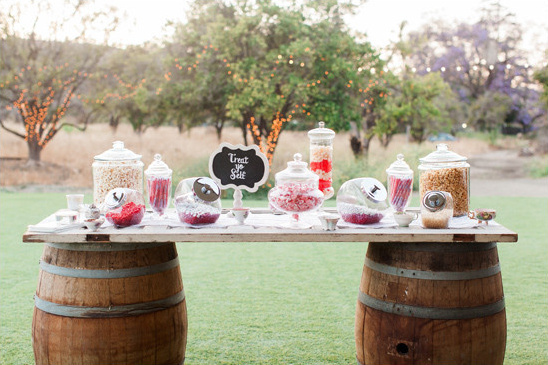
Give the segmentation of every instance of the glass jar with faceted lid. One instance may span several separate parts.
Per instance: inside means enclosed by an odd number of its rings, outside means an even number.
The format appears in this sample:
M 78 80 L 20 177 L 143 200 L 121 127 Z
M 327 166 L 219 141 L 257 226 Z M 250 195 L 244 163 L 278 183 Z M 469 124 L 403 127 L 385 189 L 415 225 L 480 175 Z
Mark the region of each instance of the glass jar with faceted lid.
M 291 214 L 292 219 L 290 228 L 305 228 L 308 226 L 300 222 L 300 214 L 303 213 L 313 211 L 320 207 L 324 199 L 324 194 L 318 189 L 319 183 L 319 177 L 307 168 L 307 163 L 302 161 L 302 155 L 298 153 L 294 155 L 294 160 L 287 163 L 287 168 L 275 175 L 276 186 L 269 191 L 268 196 L 270 204 L 276 209 L 286 213 Z
M 146 212 L 145 203 L 142 194 L 134 189 L 124 188 L 116 188 L 109 191 L 106 195 L 103 204 L 103 208 L 105 212 L 105 219 L 117 227 L 126 227 L 139 224 L 142 220 Z
M 325 122 L 319 122 L 319 127 L 311 130 L 307 133 L 310 140 L 310 170 L 319 176 L 319 188 L 324 194 L 326 199 L 331 198 L 334 194 L 334 190 L 332 186 L 333 151 L 333 142 L 335 137 L 335 133 L 332 129 L 325 128 Z
M 215 223 L 219 218 L 222 211 L 222 207 L 220 199 L 221 191 L 219 187 L 215 181 L 208 177 L 195 177 L 182 180 L 178 185 L 175 192 L 174 204 L 180 221 L 188 224 L 199 225 Z
M 341 217 L 345 222 L 362 225 L 377 223 L 385 216 L 388 211 L 389 207 L 386 201 L 387 197 L 387 192 L 383 184 L 375 178 L 358 178 L 347 181 L 342 185 L 337 194 L 337 210 Z
M 412 194 L 413 186 L 413 180 L 414 172 L 404 160 L 403 154 L 397 154 L 397 160 L 392 163 L 386 171 L 387 175 L 387 182 L 389 201 L 391 207 L 397 212 L 403 212 L 408 205 Z
M 450 220 L 453 215 L 454 204 L 451 193 L 441 191 L 428 191 L 421 201 L 421 215 L 422 225 L 426 228 L 430 228 L 439 229 L 448 228 Z
M 148 198 L 151 209 L 159 216 L 163 215 L 169 204 L 169 199 L 171 194 L 172 178 L 172 171 L 165 162 L 163 162 L 160 154 L 155 154 L 154 159 L 145 172 L 147 184 Z
M 419 172 L 419 185 L 421 202 L 423 200 L 426 193 L 430 191 L 444 191 L 450 193 L 452 197 L 454 205 L 453 214 L 456 217 L 465 215 L 469 212 L 470 189 L 470 166 L 467 161 L 467 158 L 449 150 L 447 144 L 438 144 L 436 150 L 425 157 L 420 159 Z
M 94 163 L 92 164 L 94 187 L 94 201 L 95 205 L 100 206 L 103 202 L 107 193 L 114 188 L 127 188 L 136 190 L 143 194 L 143 171 L 144 165 L 141 160 L 141 156 L 125 148 L 123 141 L 114 141 L 112 149 L 106 151 L 101 154 L 94 157 Z

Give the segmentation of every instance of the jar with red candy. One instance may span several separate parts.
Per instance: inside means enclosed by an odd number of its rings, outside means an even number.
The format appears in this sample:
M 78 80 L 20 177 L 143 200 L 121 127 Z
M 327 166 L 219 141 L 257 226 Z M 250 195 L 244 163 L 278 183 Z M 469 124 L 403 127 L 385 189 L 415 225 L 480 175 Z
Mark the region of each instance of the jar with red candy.
M 219 187 L 212 178 L 204 177 L 183 179 L 178 185 L 175 192 L 174 204 L 180 221 L 187 224 L 196 225 L 211 224 L 216 222 L 220 216 L 222 211 L 222 207 L 220 199 L 221 192 Z
M 403 212 L 408 205 L 412 194 L 413 186 L 413 180 L 414 172 L 404 160 L 403 154 L 398 154 L 396 161 L 392 163 L 386 171 L 387 175 L 387 180 L 388 194 L 390 206 L 394 209 L 395 212 Z
M 292 219 L 289 228 L 307 228 L 309 226 L 301 221 L 300 216 L 302 213 L 314 211 L 322 205 L 324 198 L 324 194 L 318 189 L 319 183 L 319 176 L 307 169 L 307 163 L 302 161 L 302 155 L 298 153 L 294 155 L 294 160 L 287 163 L 287 168 L 275 175 L 276 186 L 270 190 L 268 195 L 269 203 L 277 210 L 290 214 Z
M 169 204 L 169 199 L 171 194 L 172 178 L 172 171 L 165 162 L 163 162 L 160 154 L 156 154 L 154 157 L 154 161 L 150 164 L 145 173 L 147 184 L 148 198 L 150 206 L 154 213 L 159 216 L 163 215 Z
M 324 194 L 326 199 L 331 198 L 334 194 L 334 190 L 332 186 L 333 151 L 333 142 L 335 137 L 335 133 L 332 129 L 325 128 L 325 122 L 319 122 L 319 127 L 309 131 L 308 136 L 310 140 L 310 170 L 319 176 L 319 188 Z
M 145 203 L 142 194 L 135 190 L 127 188 L 116 188 L 109 191 L 105 197 L 103 208 L 106 212 L 105 215 L 106 220 L 115 226 L 121 228 L 140 224 L 146 212 Z
M 387 196 L 387 192 L 383 184 L 379 181 L 373 178 L 358 178 L 347 181 L 342 185 L 337 194 L 337 209 L 341 217 L 345 222 L 362 225 L 377 223 L 387 214 L 389 207 L 386 201 Z

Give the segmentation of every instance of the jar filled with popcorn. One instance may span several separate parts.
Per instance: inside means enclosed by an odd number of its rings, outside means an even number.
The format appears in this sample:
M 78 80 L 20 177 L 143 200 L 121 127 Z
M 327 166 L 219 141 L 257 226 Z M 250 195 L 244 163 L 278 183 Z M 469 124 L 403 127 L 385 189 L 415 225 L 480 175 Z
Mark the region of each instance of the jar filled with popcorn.
M 141 155 L 136 154 L 130 150 L 125 148 L 123 141 L 117 141 L 113 143 L 113 148 L 106 151 L 94 157 L 94 163 L 92 164 L 94 188 L 94 205 L 101 206 L 104 201 L 106 194 L 111 190 L 117 188 L 126 188 L 135 190 L 143 195 L 143 172 L 144 164 L 141 160 Z
M 419 172 L 419 179 L 420 199 L 423 200 L 426 193 L 430 191 L 443 191 L 451 194 L 453 201 L 453 217 L 466 216 L 469 210 L 470 190 L 470 166 L 467 161 L 467 158 L 449 150 L 447 144 L 438 144 L 436 150 L 425 157 L 420 159 Z
M 310 170 L 319 176 L 319 189 L 324 193 L 325 199 L 331 198 L 334 194 L 334 190 L 332 186 L 333 150 L 333 142 L 335 137 L 335 133 L 332 129 L 325 128 L 325 122 L 319 122 L 319 127 L 311 130 L 307 133 L 310 140 Z

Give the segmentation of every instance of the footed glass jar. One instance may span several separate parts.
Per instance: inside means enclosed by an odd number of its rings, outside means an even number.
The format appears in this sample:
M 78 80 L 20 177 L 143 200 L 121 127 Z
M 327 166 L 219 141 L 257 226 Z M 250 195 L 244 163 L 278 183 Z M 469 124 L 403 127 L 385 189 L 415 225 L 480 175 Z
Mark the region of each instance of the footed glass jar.
M 438 144 L 436 150 L 425 157 L 420 159 L 419 172 L 419 177 L 420 197 L 422 202 L 427 191 L 444 191 L 450 193 L 454 202 L 453 216 L 456 217 L 467 215 L 469 210 L 470 188 L 470 166 L 467 162 L 467 158 L 457 154 L 449 150 L 447 144 Z
M 319 176 L 319 189 L 324 193 L 325 199 L 331 198 L 334 194 L 334 190 L 332 186 L 333 151 L 333 143 L 335 136 L 335 132 L 332 130 L 324 127 L 326 123 L 322 122 L 319 122 L 319 127 L 308 132 L 308 136 L 310 140 L 310 170 Z
M 345 222 L 362 225 L 377 223 L 387 214 L 389 207 L 386 201 L 387 197 L 387 192 L 383 184 L 379 181 L 373 178 L 358 178 L 347 181 L 343 184 L 339 190 L 337 196 L 337 209 L 341 217 Z
M 151 209 L 159 216 L 163 215 L 169 204 L 169 199 L 171 194 L 172 178 L 172 171 L 165 162 L 163 162 L 160 154 L 156 154 L 154 157 L 154 161 L 150 164 L 145 173 L 147 184 L 148 198 Z
M 287 168 L 275 175 L 275 180 L 276 186 L 269 191 L 268 195 L 269 203 L 277 210 L 290 214 L 291 218 L 290 228 L 308 228 L 309 226 L 303 223 L 300 219 L 300 214 L 313 211 L 320 207 L 324 199 L 324 194 L 318 189 L 319 183 L 319 177 L 307 168 L 307 163 L 302 161 L 302 155 L 298 153 L 294 155 L 294 160 L 287 163 Z
M 403 212 L 408 205 L 412 194 L 413 186 L 413 171 L 405 161 L 403 154 L 398 154 L 396 161 L 392 163 L 386 171 L 387 175 L 388 196 L 390 205 L 394 210 L 396 212 Z
M 141 160 L 141 156 L 124 147 L 124 142 L 120 141 L 113 142 L 113 148 L 102 153 L 94 157 L 94 163 L 92 164 L 94 188 L 94 204 L 99 207 L 104 201 L 106 194 L 111 190 L 115 188 L 126 188 L 133 189 L 143 194 L 143 169 L 144 165 Z
M 180 221 L 184 223 L 195 225 L 210 224 L 215 223 L 221 215 L 222 209 L 220 198 L 220 188 L 211 178 L 205 177 L 191 178 L 182 180 L 178 185 L 175 192 L 174 204 Z
M 115 188 L 107 193 L 103 204 L 106 220 L 115 226 L 120 228 L 140 224 L 146 212 L 145 203 L 142 194 L 136 190 L 125 188 Z

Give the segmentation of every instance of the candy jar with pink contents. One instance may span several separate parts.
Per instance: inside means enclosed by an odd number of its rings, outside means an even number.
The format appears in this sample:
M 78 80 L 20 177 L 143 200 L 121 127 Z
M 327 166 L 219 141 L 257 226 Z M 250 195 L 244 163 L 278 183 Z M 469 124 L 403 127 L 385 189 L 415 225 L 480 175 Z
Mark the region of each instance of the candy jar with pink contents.
M 172 171 L 165 162 L 163 162 L 160 154 L 156 154 L 154 157 L 154 161 L 150 164 L 145 173 L 147 184 L 148 197 L 150 206 L 154 213 L 158 216 L 162 216 L 169 205 L 169 199 L 171 194 L 172 178 Z
M 182 180 L 178 185 L 175 194 L 174 204 L 180 221 L 192 225 L 202 225 L 215 223 L 219 218 L 222 211 L 222 207 L 220 199 L 220 188 L 211 178 L 205 177 L 191 178 Z
M 389 208 L 386 200 L 387 196 L 387 192 L 383 184 L 373 178 L 359 178 L 346 181 L 339 190 L 337 196 L 337 209 L 341 217 L 345 222 L 362 225 L 377 223 L 385 216 Z
M 294 155 L 294 160 L 287 163 L 288 167 L 275 175 L 276 186 L 270 190 L 268 196 L 270 204 L 275 208 L 291 215 L 291 222 L 288 228 L 295 228 L 299 229 L 308 228 L 309 226 L 301 221 L 300 214 L 313 211 L 320 207 L 323 202 L 324 194 L 318 189 L 319 183 L 319 177 L 307 168 L 307 163 L 302 161 L 302 155 L 298 153 Z
M 412 194 L 413 186 L 413 178 L 414 172 L 404 160 L 403 154 L 398 154 L 396 161 L 392 163 L 386 171 L 387 175 L 387 180 L 388 194 L 390 206 L 394 209 L 395 213 L 403 212 L 408 205 Z
M 105 216 L 106 220 L 115 226 L 121 228 L 139 224 L 142 220 L 145 214 L 145 203 L 142 194 L 135 190 L 127 188 L 116 188 L 111 190 L 106 194 L 103 206 L 103 210 L 106 211 Z
M 310 140 L 310 170 L 319 176 L 319 188 L 324 194 L 324 199 L 330 199 L 334 194 L 334 190 L 332 186 L 333 151 L 333 141 L 335 137 L 335 132 L 332 130 L 324 127 L 325 123 L 323 122 L 319 122 L 319 127 L 309 131 L 308 136 Z

